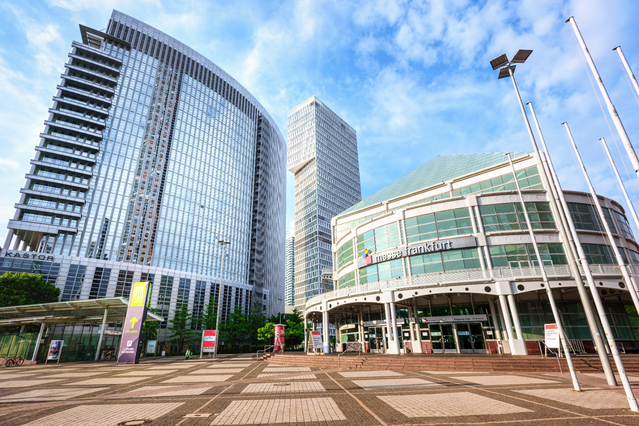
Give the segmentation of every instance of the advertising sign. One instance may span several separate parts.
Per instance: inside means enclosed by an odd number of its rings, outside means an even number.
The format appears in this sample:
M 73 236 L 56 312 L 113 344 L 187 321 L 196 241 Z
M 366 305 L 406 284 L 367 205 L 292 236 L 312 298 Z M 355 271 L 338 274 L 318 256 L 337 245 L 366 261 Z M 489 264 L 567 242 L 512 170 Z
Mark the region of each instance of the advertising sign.
M 285 342 L 285 325 L 281 324 L 274 325 L 275 330 L 274 341 L 274 352 L 284 352 Z
M 64 342 L 63 340 L 54 340 L 50 342 L 50 345 L 47 357 L 45 364 L 49 361 L 55 361 L 59 363 L 60 358 Z
M 133 286 L 125 320 L 123 326 L 122 335 L 119 347 L 119 352 L 117 362 L 120 364 L 135 364 L 139 363 L 141 337 L 142 327 L 147 315 L 147 299 L 150 292 L 150 286 L 148 282 L 136 282 Z
M 544 324 L 545 332 L 545 343 L 548 348 L 557 349 L 560 347 L 560 340 L 558 331 L 557 324 Z
M 319 349 L 323 347 L 322 339 L 320 331 L 311 331 L 313 346 L 315 349 Z
M 202 353 L 214 353 L 215 349 L 216 339 L 216 330 L 204 330 L 202 338 Z
M 157 345 L 157 341 L 155 340 L 150 340 L 147 342 L 147 346 L 146 353 L 151 353 L 155 354 Z

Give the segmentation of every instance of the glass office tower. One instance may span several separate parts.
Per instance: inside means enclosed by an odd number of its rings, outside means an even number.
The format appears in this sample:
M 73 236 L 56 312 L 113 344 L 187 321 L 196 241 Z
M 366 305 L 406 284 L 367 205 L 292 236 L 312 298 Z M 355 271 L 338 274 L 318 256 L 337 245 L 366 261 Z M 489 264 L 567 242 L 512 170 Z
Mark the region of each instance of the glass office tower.
M 295 274 L 294 267 L 294 248 L 295 244 L 294 231 L 294 222 L 292 222 L 290 227 L 287 231 L 286 235 L 285 252 L 285 282 L 284 286 L 285 298 L 285 306 L 294 306 L 294 278 Z
M 104 33 L 80 25 L 82 42 L 73 42 L 42 133 L 4 243 L 2 270 L 57 271 L 53 280 L 63 290 L 62 300 L 128 295 L 132 281 L 154 280 L 153 305 L 170 318 L 175 307 L 187 302 L 196 314 L 210 301 L 218 298 L 222 250 L 217 240 L 230 241 L 224 266 L 224 316 L 236 306 L 247 308 L 257 299 L 273 313 L 279 312 L 283 296 L 285 215 L 285 140 L 267 111 L 244 87 L 208 59 L 155 28 L 114 10 Z
M 288 152 L 287 167 L 295 176 L 295 306 L 302 310 L 307 300 L 323 292 L 332 290 L 332 284 L 329 289 L 322 281 L 322 270 L 332 270 L 331 235 L 331 219 L 354 204 L 361 200 L 361 193 L 356 131 L 314 96 L 288 112 Z

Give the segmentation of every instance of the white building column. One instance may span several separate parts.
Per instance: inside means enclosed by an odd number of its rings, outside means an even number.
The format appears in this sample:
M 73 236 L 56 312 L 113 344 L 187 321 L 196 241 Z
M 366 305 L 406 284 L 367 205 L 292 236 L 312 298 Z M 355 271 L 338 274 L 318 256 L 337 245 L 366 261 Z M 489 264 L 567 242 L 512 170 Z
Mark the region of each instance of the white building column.
M 37 361 L 37 356 L 42 338 L 45 326 L 45 322 L 42 322 L 41 325 L 37 339 L 31 361 Z
M 386 322 L 384 337 L 383 342 L 384 340 L 384 349 L 386 353 L 391 353 L 393 346 L 393 339 L 392 326 L 390 308 L 390 303 L 384 303 L 385 317 L 385 324 Z M 386 335 L 388 336 L 386 340 Z
M 500 328 L 500 324 L 498 320 L 495 307 L 494 302 L 493 300 L 489 299 L 489 305 L 491 316 L 492 321 L 494 325 L 494 331 L 495 335 L 494 337 L 498 340 L 502 340 L 502 338 Z
M 323 326 L 322 330 L 323 340 L 323 350 L 324 354 L 330 353 L 329 338 L 329 317 L 327 309 L 327 305 L 324 301 L 323 311 L 322 312 L 323 318 L 322 322 Z
M 512 329 L 512 324 L 510 320 L 509 311 L 508 304 L 507 306 L 506 296 L 502 295 L 499 295 L 500 307 L 501 312 L 504 323 L 505 330 L 510 344 L 512 344 L 515 338 Z
M 412 310 L 414 315 L 415 321 L 413 325 L 414 327 L 415 338 L 412 345 L 413 347 L 413 353 L 423 353 L 421 335 L 421 331 L 416 300 L 414 298 L 412 302 L 413 308 Z
M 395 354 L 399 354 L 400 352 L 399 342 L 399 338 L 397 330 L 396 309 L 394 301 L 389 303 L 390 307 L 391 321 L 391 326 L 393 333 L 393 341 L 390 348 L 390 353 Z
M 528 355 L 527 350 L 525 342 L 523 336 L 519 319 L 518 312 L 514 298 L 512 294 L 507 295 L 507 297 L 510 310 L 517 335 L 517 338 L 513 340 L 514 346 L 511 343 L 511 353 L 514 355 Z

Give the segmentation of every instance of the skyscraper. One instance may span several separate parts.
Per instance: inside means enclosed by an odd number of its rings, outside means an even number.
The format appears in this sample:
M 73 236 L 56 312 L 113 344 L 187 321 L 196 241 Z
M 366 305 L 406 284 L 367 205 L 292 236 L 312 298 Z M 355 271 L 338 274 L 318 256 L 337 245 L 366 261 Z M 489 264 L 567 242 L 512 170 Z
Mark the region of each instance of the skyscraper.
M 361 200 L 361 194 L 356 131 L 314 96 L 288 112 L 288 150 L 287 167 L 289 171 L 295 174 L 295 286 L 294 305 L 303 310 L 306 301 L 311 297 L 332 289 L 322 284 L 322 272 L 326 269 L 332 269 L 331 236 L 331 218 Z
M 154 281 L 151 305 L 169 320 L 175 308 L 186 303 L 196 316 L 209 301 L 219 301 L 218 284 L 223 279 L 223 319 L 236 305 L 247 310 L 253 301 L 260 301 L 273 313 L 280 311 L 284 280 L 285 176 L 286 142 L 267 111 L 244 87 L 207 58 L 155 28 L 115 10 L 103 32 L 80 25 L 82 41 L 73 42 L 42 133 L 4 243 L 0 271 L 40 271 L 62 289 L 62 300 L 128 296 L 133 281 Z M 229 241 L 222 278 L 220 269 L 223 252 L 217 240 Z
M 285 299 L 285 306 L 294 306 L 294 247 L 295 243 L 294 228 L 294 220 L 286 233 L 285 254 L 285 281 L 284 285 Z

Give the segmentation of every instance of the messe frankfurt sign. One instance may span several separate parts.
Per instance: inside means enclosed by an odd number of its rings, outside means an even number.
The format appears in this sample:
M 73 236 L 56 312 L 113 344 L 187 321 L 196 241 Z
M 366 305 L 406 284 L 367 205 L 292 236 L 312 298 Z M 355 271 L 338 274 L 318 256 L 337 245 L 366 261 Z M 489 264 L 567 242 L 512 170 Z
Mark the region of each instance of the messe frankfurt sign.
M 472 247 L 476 247 L 477 243 L 475 237 L 471 236 L 455 238 L 450 239 L 433 241 L 409 246 L 396 248 L 391 250 L 379 253 L 365 253 L 362 257 L 358 258 L 357 267 L 361 268 L 382 262 L 410 256 L 438 252 Z

